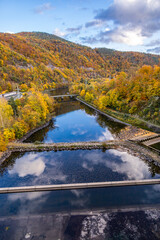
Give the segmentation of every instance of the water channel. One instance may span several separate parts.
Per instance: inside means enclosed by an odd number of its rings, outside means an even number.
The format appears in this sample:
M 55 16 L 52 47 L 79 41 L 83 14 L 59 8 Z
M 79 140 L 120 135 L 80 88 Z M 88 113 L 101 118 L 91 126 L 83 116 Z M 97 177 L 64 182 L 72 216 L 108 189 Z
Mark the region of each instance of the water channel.
M 112 140 L 117 137 L 121 129 L 125 127 L 125 125 L 113 121 L 97 113 L 93 110 L 77 101 L 67 102 L 61 103 L 60 107 L 56 111 L 56 117 L 52 119 L 52 121 L 48 127 L 37 132 L 25 141 L 28 142 L 33 142 L 38 141 L 46 143 L 59 142 L 66 142 L 89 141 L 99 141 Z
M 87 182 L 133 180 L 155 178 L 160 178 L 160 168 L 156 165 L 143 160 L 136 156 L 123 150 L 115 149 L 110 149 L 105 151 L 99 150 L 88 150 L 37 152 L 13 153 L 2 165 L 0 169 L 0 187 L 39 185 Z M 57 214 L 79 212 L 98 211 L 108 209 L 116 209 L 140 206 L 158 206 L 160 203 L 160 185 L 152 186 L 140 186 L 107 188 L 48 192 L 9 194 L 0 195 L 0 217 L 8 218 L 12 216 L 20 217 L 53 213 L 59 213 Z M 46 143 L 57 142 L 92 141 L 98 141 L 111 140 L 117 138 L 120 131 L 125 125 L 114 122 L 102 116 L 91 109 L 76 101 L 62 103 L 56 112 L 49 126 L 33 134 L 26 142 L 33 142 L 38 141 Z M 63 238 L 66 239 L 77 239 L 75 238 Z

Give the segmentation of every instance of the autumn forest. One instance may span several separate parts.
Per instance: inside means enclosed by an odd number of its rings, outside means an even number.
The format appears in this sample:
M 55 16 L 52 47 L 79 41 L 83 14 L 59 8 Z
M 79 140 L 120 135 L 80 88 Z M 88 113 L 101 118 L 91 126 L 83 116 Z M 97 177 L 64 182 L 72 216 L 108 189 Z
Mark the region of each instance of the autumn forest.
M 30 130 L 45 123 L 53 112 L 55 108 L 54 100 L 42 92 L 48 90 L 56 88 L 68 87 L 70 92 L 78 94 L 83 99 L 104 111 L 115 111 L 142 119 L 156 125 L 160 125 L 160 56 L 156 55 L 134 52 L 120 52 L 105 48 L 97 48 L 93 49 L 64 40 L 51 34 L 37 32 L 29 33 L 22 32 L 17 34 L 0 33 L 0 94 L 13 91 L 18 87 L 23 93 L 23 97 L 16 100 L 12 99 L 8 101 L 0 97 L 0 151 L 5 150 L 8 142 L 20 138 Z

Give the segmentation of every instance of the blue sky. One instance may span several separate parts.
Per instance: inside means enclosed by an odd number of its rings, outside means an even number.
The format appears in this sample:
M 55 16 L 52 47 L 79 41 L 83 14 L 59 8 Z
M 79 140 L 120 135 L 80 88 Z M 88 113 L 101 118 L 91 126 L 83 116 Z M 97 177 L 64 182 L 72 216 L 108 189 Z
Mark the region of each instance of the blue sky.
M 160 54 L 160 0 L 0 0 L 0 32 L 11 32 L 15 33 L 23 31 L 38 31 L 52 33 L 69 40 L 78 43 L 92 47 L 105 47 L 125 51 L 135 51 L 148 52 Z

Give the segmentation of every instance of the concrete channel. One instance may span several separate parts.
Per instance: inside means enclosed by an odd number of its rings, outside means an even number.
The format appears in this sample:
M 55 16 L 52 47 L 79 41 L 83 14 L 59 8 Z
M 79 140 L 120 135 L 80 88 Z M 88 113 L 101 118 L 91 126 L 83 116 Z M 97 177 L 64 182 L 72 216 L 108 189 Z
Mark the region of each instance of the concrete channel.
M 134 180 L 120 181 L 102 182 L 84 183 L 63 184 L 54 185 L 50 185 L 32 186 L 26 186 L 16 187 L 0 188 L 0 192 L 1 194 L 8 193 L 15 193 L 34 192 L 50 191 L 63 190 L 82 189 L 96 188 L 113 187 L 133 186 L 148 185 L 160 184 L 160 179 L 149 179 L 145 180 Z

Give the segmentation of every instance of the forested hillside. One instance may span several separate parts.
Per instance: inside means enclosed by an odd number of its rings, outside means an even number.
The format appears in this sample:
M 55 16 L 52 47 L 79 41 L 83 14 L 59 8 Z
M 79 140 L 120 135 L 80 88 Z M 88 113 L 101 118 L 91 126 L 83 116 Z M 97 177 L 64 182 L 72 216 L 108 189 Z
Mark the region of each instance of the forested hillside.
M 0 82 L 1 90 L 12 90 L 16 84 L 27 84 L 28 87 L 35 85 L 42 89 L 51 88 L 62 86 L 69 84 L 74 80 L 80 81 L 83 77 L 85 79 L 88 78 L 107 77 L 109 73 L 105 62 L 102 58 L 96 51 L 89 48 L 80 46 L 72 43 L 59 40 L 54 35 L 35 33 L 6 34 L 0 33 L 0 38 Z
M 160 56 L 156 55 L 133 52 L 121 52 L 104 48 L 98 49 L 93 49 L 70 42 L 51 34 L 36 32 L 30 33 L 23 32 L 15 34 L 0 33 L 0 92 L 11 91 L 18 85 L 22 91 L 42 90 L 55 88 L 69 86 L 70 91 L 78 93 L 87 101 L 93 103 L 98 107 L 105 110 L 107 108 L 126 113 L 133 114 L 156 124 L 160 124 Z
M 9 91 L 13 90 L 17 84 L 21 85 L 21 89 L 25 91 L 28 88 L 38 86 L 39 89 L 47 89 L 66 85 L 70 84 L 74 81 L 78 82 L 85 82 L 91 79 L 100 80 L 98 79 L 114 78 L 117 74 L 117 72 L 124 71 L 128 73 L 131 73 L 146 64 L 155 65 L 159 63 L 159 58 L 157 55 L 153 55 L 138 53 L 126 53 L 104 49 L 92 49 L 88 47 L 78 45 L 67 41 L 51 34 L 35 32 L 31 33 L 24 33 L 14 34 L 0 33 L 0 91 L 8 90 Z
M 135 115 L 135 116 L 159 125 L 160 125 L 160 66 L 153 66 L 155 67 L 145 65 L 136 72 L 131 76 L 129 77 L 127 73 L 123 72 L 118 73 L 114 79 L 107 79 L 104 81 L 102 80 L 98 82 L 91 79 L 86 86 L 84 83 L 77 85 L 76 83 L 72 86 L 71 90 L 74 92 L 80 92 L 81 97 L 83 97 L 87 102 L 92 103 L 99 108 L 103 110 L 112 109 L 123 113 Z
M 159 64 L 160 56 L 155 55 L 136 52 L 124 52 L 116 51 L 111 49 L 103 48 L 98 48 L 100 49 L 96 49 L 96 50 L 108 64 L 112 70 L 113 73 L 117 72 L 124 71 L 131 74 L 136 70 L 144 65 L 149 65 L 153 66 Z

